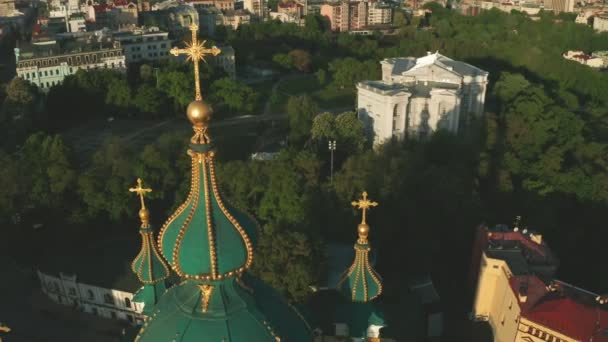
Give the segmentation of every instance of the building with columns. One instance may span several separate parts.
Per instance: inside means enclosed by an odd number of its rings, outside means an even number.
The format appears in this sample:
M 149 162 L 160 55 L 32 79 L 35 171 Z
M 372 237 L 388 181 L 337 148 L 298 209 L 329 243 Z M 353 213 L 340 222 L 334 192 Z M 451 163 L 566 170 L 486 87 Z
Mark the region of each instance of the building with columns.
M 436 130 L 443 129 L 455 133 L 474 116 L 479 118 L 483 113 L 485 96 L 489 73 L 472 65 L 451 59 L 436 52 L 420 58 L 411 57 L 386 59 L 380 62 L 382 66 L 382 80 L 361 81 L 357 85 L 358 94 L 357 107 L 358 117 L 364 124 L 370 139 L 376 147 L 393 138 L 400 140 L 407 138 L 424 138 Z
M 608 298 L 585 290 L 558 280 L 554 279 L 558 265 L 558 261 L 540 234 L 517 228 L 510 229 L 503 225 L 492 228 L 479 227 L 473 254 L 471 280 L 475 292 L 471 318 L 476 321 L 487 321 L 494 335 L 494 341 L 537 342 L 543 341 L 562 342 L 576 342 L 581 341 L 608 342 Z

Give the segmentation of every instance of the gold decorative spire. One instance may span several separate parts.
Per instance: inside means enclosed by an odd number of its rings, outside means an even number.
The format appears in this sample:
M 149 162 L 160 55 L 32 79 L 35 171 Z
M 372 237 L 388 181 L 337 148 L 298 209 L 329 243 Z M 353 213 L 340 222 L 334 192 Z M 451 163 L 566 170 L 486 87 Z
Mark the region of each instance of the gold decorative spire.
M 208 306 L 210 299 L 215 287 L 211 285 L 205 284 L 201 285 L 198 285 L 199 288 L 201 292 L 202 298 L 202 313 L 207 312 Z
M 366 211 L 372 207 L 377 207 L 378 203 L 367 199 L 368 194 L 365 190 L 362 194 L 362 198 L 358 200 L 352 202 L 351 204 L 358 209 L 362 210 L 362 220 L 358 227 L 358 231 L 359 237 L 358 243 L 363 244 L 367 244 L 367 238 L 369 230 L 369 227 L 366 222 Z
M 134 192 L 140 197 L 141 207 L 139 211 L 139 216 L 142 223 L 142 228 L 149 228 L 149 212 L 145 206 L 144 198 L 147 193 L 152 192 L 152 188 L 143 188 L 143 183 L 140 177 L 137 180 L 137 186 L 129 189 L 130 192 Z
M 192 61 L 194 65 L 195 91 L 195 101 L 191 102 L 187 109 L 187 113 L 188 119 L 192 122 L 195 135 L 191 138 L 191 142 L 195 144 L 207 144 L 210 140 L 206 133 L 207 128 L 212 112 L 211 108 L 204 102 L 201 93 L 199 70 L 199 61 L 205 61 L 205 55 L 211 55 L 215 56 L 222 52 L 215 46 L 208 49 L 204 47 L 205 41 L 199 42 L 197 37 L 198 27 L 196 24 L 191 24 L 189 28 L 192 34 L 192 40 L 190 43 L 186 42 L 186 49 L 173 48 L 169 51 L 175 56 L 182 54 L 187 55 L 187 61 Z

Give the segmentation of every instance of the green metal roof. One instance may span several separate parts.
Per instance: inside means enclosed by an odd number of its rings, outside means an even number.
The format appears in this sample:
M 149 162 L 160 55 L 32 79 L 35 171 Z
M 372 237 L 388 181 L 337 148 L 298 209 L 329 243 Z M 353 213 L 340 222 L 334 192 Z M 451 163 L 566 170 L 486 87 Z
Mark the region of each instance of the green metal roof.
M 143 314 L 149 314 L 160 297 L 166 290 L 165 280 L 170 276 L 170 272 L 166 263 L 160 255 L 155 244 L 155 240 L 152 231 L 145 222 L 140 229 L 140 233 L 142 240 L 141 250 L 132 263 L 131 268 L 138 278 L 144 285 L 134 296 L 133 301 L 136 302 L 144 303 Z
M 168 290 L 158 303 L 138 334 L 136 341 L 143 342 L 156 342 L 177 341 L 181 342 L 204 341 L 274 342 L 279 341 L 308 342 L 312 341 L 312 335 L 306 323 L 295 310 L 282 300 L 276 292 L 260 281 L 247 277 L 248 284 L 240 277 L 231 277 L 220 281 L 204 281 L 187 280 Z M 205 293 L 201 287 L 213 288 Z
M 163 255 L 177 274 L 181 277 L 189 279 L 206 280 L 218 280 L 226 277 L 235 276 L 251 266 L 253 255 L 253 247 L 255 243 L 257 225 L 254 219 L 233 207 L 223 199 L 218 188 L 215 173 L 214 159 L 215 153 L 206 145 L 192 145 L 188 152 L 192 160 L 192 176 L 190 193 L 187 199 L 167 221 L 161 230 L 158 241 Z
M 354 247 L 355 251 L 355 258 L 353 264 L 346 270 L 337 287 L 340 291 L 354 302 L 364 302 L 371 301 L 382 293 L 382 287 L 381 278 L 372 267 L 369 262 L 369 254 L 370 248 L 368 244 L 355 243 Z
M 139 253 L 131 264 L 131 268 L 138 278 L 143 284 L 155 284 L 168 278 L 170 274 L 169 268 L 158 252 L 152 232 L 150 228 L 141 228 L 140 232 L 142 239 L 142 246 Z

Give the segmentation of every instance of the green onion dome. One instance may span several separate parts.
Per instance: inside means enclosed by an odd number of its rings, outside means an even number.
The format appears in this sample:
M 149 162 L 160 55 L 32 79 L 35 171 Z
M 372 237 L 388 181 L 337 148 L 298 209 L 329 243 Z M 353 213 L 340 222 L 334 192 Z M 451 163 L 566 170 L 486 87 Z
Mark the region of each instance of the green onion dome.
M 198 144 L 192 143 L 188 153 L 191 158 L 192 167 L 191 176 L 191 190 L 186 200 L 167 221 L 161 229 L 158 240 L 158 245 L 164 257 L 179 276 L 185 279 L 208 280 L 220 280 L 227 277 L 234 277 L 250 267 L 253 260 L 253 248 L 256 236 L 257 224 L 252 218 L 229 205 L 222 197 L 218 188 L 214 160 L 215 154 L 208 143 Z
M 369 254 L 370 248 L 367 243 L 363 244 L 357 243 L 354 245 L 355 253 L 355 258 L 353 263 L 345 273 L 338 284 L 338 289 L 354 302 L 365 302 L 370 301 L 379 296 L 382 292 L 382 285 L 381 278 L 371 266 L 369 260 Z
M 131 266 L 132 271 L 136 274 L 141 283 L 151 285 L 164 281 L 169 277 L 170 273 L 169 268 L 158 252 L 153 235 L 153 233 L 149 226 L 145 227 L 140 228 L 140 233 L 142 240 L 141 250 L 132 263 Z
M 366 221 L 366 213 L 369 209 L 378 205 L 378 203 L 367 199 L 367 192 L 363 192 L 361 199 L 352 202 L 352 205 L 362 211 L 362 220 L 357 229 L 358 235 L 359 236 L 354 246 L 355 252 L 355 257 L 352 265 L 344 273 L 337 286 L 339 290 L 354 302 L 368 302 L 379 296 L 382 292 L 382 285 L 381 278 L 371 266 L 369 260 L 369 253 L 371 249 L 368 242 L 368 236 L 370 228 Z
M 180 284 L 169 289 L 156 306 L 154 310 L 142 327 L 135 341 L 156 342 L 176 341 L 185 342 L 211 341 L 224 342 L 238 341 L 257 342 L 275 342 L 279 341 L 308 342 L 312 341 L 312 334 L 304 319 L 295 308 L 288 305 L 274 290 L 255 278 L 238 276 L 216 281 L 208 281 L 186 280 Z

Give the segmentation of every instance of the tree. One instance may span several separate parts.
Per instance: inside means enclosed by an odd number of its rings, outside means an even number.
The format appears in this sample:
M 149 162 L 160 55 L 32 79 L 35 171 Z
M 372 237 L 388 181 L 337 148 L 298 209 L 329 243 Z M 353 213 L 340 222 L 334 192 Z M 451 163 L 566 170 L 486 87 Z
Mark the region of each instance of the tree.
M 43 133 L 37 133 L 29 136 L 19 153 L 20 157 L 18 163 L 21 176 L 21 183 L 24 194 L 24 203 L 26 207 L 55 210 L 63 208 L 67 201 L 69 195 L 73 190 L 77 174 L 68 157 L 69 152 L 59 135 L 50 136 Z
M 168 97 L 173 100 L 175 110 L 176 109 L 185 108 L 190 102 L 194 100 L 194 86 L 190 74 L 179 71 L 164 71 L 159 74 L 158 78 L 158 89 L 167 94 Z
M 120 139 L 115 138 L 107 141 L 93 155 L 91 168 L 80 176 L 78 180 L 78 191 L 86 208 L 86 213 L 89 218 L 94 218 L 101 215 L 109 218 L 115 222 L 134 214 L 132 203 L 132 194 L 127 191 L 134 183 L 137 177 L 134 171 L 134 156 L 128 145 L 124 144 Z
M 324 142 L 327 140 L 336 138 L 335 119 L 334 114 L 327 112 L 318 115 L 314 118 L 311 131 L 311 138 L 315 141 L 320 141 Z
M 289 123 L 289 140 L 293 147 L 303 143 L 309 136 L 312 125 L 312 120 L 318 111 L 317 106 L 310 96 L 306 95 L 302 95 L 300 96 L 290 97 L 287 104 L 287 111 Z
M 342 59 L 337 59 L 329 63 L 329 70 L 332 74 L 333 81 L 336 86 L 340 88 L 354 88 L 357 82 L 364 80 L 371 80 L 380 78 L 380 69 L 375 61 L 371 61 L 361 62 L 351 57 L 349 57 Z
M 358 119 L 356 113 L 352 112 L 345 112 L 336 116 L 335 123 L 336 135 L 344 149 L 351 152 L 358 152 L 362 151 L 366 143 L 366 136 L 362 122 Z
M 20 174 L 18 164 L 15 159 L 8 155 L 4 151 L 0 150 L 0 163 L 2 164 L 2 168 L 0 168 L 0 188 L 3 189 L 0 193 L 0 222 L 6 223 L 10 216 L 15 214 L 20 209 L 20 205 L 22 202 L 22 197 L 25 192 L 21 187 L 21 179 L 22 174 Z
M 288 55 L 291 60 L 291 64 L 298 70 L 302 72 L 309 72 L 312 67 L 311 57 L 309 52 L 301 49 L 297 49 L 290 51 Z
M 283 69 L 288 70 L 292 69 L 294 67 L 293 62 L 290 56 L 286 54 L 280 53 L 276 54 L 272 57 L 272 61 L 278 66 Z
M 244 84 L 229 78 L 223 78 L 213 82 L 210 89 L 212 102 L 217 103 L 226 107 L 231 113 L 252 114 L 256 106 L 258 95 L 255 91 L 248 86 Z
M 134 103 L 137 109 L 142 113 L 146 114 L 150 114 L 154 116 L 160 116 L 164 104 L 163 97 L 159 91 L 154 87 L 148 84 L 142 84 L 138 89 L 134 101 Z
M 106 104 L 110 107 L 112 107 L 121 112 L 128 110 L 132 100 L 131 90 L 126 80 L 121 78 L 122 79 L 115 79 L 110 82 L 106 96 Z
M 320 69 L 315 73 L 315 77 L 317 78 L 318 83 L 322 86 L 324 86 L 326 84 L 327 80 L 327 73 L 324 69 Z
M 303 233 L 278 229 L 266 224 L 259 237 L 254 257 L 255 261 L 252 273 L 285 295 L 291 301 L 297 302 L 303 300 L 310 292 L 310 285 L 315 284 L 318 279 L 318 267 L 320 259 L 321 249 L 318 244 L 314 244 L 312 240 Z

